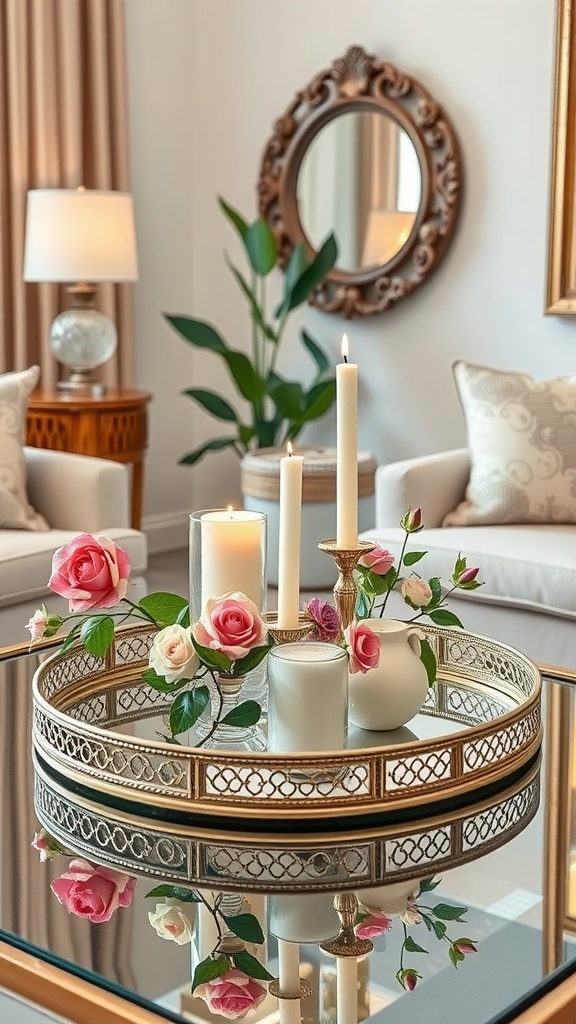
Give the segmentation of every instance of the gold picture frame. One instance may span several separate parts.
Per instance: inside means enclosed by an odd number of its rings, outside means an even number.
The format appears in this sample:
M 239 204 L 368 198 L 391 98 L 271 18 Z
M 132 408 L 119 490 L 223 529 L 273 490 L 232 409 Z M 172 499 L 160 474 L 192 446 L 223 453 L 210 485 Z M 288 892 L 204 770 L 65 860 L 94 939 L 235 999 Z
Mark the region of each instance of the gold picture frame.
M 558 0 L 557 13 L 554 103 L 552 140 L 552 154 L 546 301 L 546 313 L 558 315 L 576 315 L 576 198 L 575 194 L 576 172 L 576 0 Z

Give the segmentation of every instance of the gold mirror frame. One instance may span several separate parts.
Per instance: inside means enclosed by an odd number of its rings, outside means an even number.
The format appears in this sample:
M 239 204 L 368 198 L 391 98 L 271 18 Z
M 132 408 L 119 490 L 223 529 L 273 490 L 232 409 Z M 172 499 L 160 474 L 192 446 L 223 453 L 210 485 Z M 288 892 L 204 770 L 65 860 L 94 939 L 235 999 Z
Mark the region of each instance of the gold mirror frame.
M 381 265 L 352 271 L 333 269 L 309 301 L 318 308 L 349 318 L 386 311 L 425 281 L 444 255 L 456 225 L 462 190 L 462 171 L 459 147 L 455 133 L 442 108 L 419 83 L 391 64 L 381 62 L 358 46 L 353 46 L 329 68 L 321 72 L 297 95 L 274 125 L 273 133 L 265 145 L 258 184 L 259 207 L 278 240 L 280 266 L 284 268 L 294 247 L 304 241 L 310 256 L 313 251 L 302 226 L 297 203 L 297 177 L 306 151 L 321 129 L 339 115 L 355 111 L 386 113 L 407 133 L 416 150 L 422 176 L 422 192 L 414 223 L 408 239 L 389 261 Z
M 575 195 L 576 141 L 576 20 L 574 0 L 558 0 L 557 14 L 554 105 L 552 143 L 552 154 L 546 309 L 547 314 L 576 315 L 576 199 Z

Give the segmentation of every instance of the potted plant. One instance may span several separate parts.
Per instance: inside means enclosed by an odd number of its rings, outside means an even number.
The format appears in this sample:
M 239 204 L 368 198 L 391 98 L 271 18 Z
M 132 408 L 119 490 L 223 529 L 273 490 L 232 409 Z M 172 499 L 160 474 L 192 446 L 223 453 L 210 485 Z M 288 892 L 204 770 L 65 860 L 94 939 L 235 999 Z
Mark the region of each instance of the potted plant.
M 249 415 L 242 414 L 217 392 L 195 387 L 186 389 L 184 393 L 217 419 L 232 425 L 234 433 L 209 440 L 182 457 L 179 463 L 192 466 L 209 452 L 230 448 L 241 457 L 251 449 L 282 446 L 298 437 L 304 426 L 326 414 L 335 402 L 335 379 L 325 353 L 304 328 L 299 337 L 315 366 L 315 374 L 309 387 L 283 377 L 277 370 L 278 353 L 290 313 L 307 301 L 308 297 L 321 285 L 337 259 L 337 246 L 332 234 L 311 259 L 303 242 L 295 247 L 285 268 L 283 297 L 272 313 L 268 311 L 266 301 L 266 280 L 276 265 L 279 253 L 276 237 L 263 217 L 249 225 L 241 214 L 219 197 L 220 208 L 236 230 L 243 244 L 250 270 L 249 278 L 226 257 L 227 263 L 248 303 L 252 325 L 250 354 L 231 347 L 211 323 L 182 315 L 164 314 L 169 323 L 190 345 L 212 351 L 222 360 L 240 397 L 249 405 Z

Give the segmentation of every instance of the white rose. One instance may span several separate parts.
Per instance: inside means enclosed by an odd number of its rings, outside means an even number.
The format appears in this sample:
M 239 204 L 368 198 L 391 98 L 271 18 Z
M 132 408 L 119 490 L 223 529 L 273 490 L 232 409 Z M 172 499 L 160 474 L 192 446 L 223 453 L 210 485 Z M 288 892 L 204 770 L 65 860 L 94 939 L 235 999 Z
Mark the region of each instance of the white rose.
M 193 678 L 199 666 L 199 660 L 192 643 L 190 631 L 177 623 L 164 628 L 156 634 L 149 655 L 149 666 L 160 676 L 164 677 L 169 684 L 184 678 Z
M 405 911 L 400 915 L 403 923 L 408 926 L 418 925 L 423 921 L 422 917 L 418 911 L 408 902 Z
M 401 585 L 401 592 L 404 599 L 409 601 L 413 605 L 420 608 L 424 607 L 429 604 L 432 598 L 432 591 L 428 583 L 420 579 L 410 578 L 403 581 Z
M 181 903 L 175 899 L 168 899 L 163 903 L 156 904 L 155 911 L 148 913 L 149 922 L 153 926 L 160 937 L 182 945 L 190 942 L 192 938 L 192 923 L 184 912 L 180 909 Z

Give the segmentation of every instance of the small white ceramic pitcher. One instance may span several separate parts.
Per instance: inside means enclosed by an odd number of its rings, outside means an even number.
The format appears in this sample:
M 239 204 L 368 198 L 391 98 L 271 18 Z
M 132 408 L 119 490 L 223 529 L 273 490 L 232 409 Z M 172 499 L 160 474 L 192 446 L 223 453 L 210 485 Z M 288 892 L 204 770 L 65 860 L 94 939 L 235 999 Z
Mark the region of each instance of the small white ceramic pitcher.
M 406 723 L 418 713 L 426 697 L 428 686 L 427 672 L 420 658 L 421 640 L 425 635 L 417 628 L 399 620 L 374 618 L 362 620 L 378 636 L 380 643 L 380 658 L 378 666 L 363 673 L 349 674 L 349 721 L 365 730 L 378 731 L 393 730 Z

